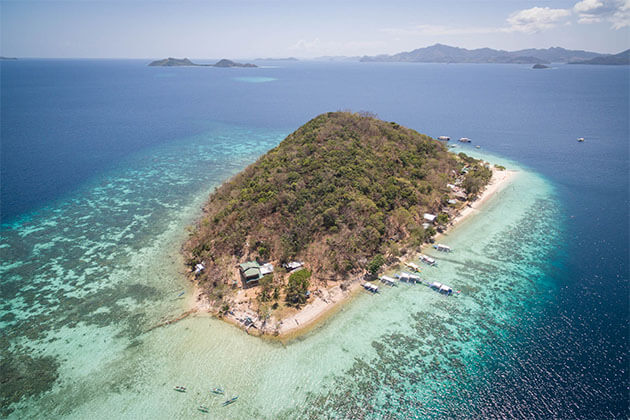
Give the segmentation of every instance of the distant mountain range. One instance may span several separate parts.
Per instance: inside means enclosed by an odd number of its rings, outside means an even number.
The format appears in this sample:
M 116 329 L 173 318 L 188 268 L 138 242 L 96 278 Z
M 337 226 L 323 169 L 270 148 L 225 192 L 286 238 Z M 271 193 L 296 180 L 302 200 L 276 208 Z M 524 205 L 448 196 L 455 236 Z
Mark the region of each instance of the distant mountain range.
M 214 64 L 198 64 L 191 62 L 188 58 L 180 59 L 170 57 L 168 58 L 154 61 L 148 64 L 150 66 L 175 67 L 173 66 L 196 66 L 217 67 L 221 67 L 225 68 L 232 67 L 258 67 L 254 64 L 246 63 L 238 63 L 227 59 L 223 59 Z
M 436 63 L 509 63 L 526 64 L 579 61 L 589 60 L 602 55 L 598 53 L 580 50 L 569 50 L 558 47 L 543 49 L 527 49 L 515 51 L 496 50 L 489 48 L 483 48 L 471 50 L 440 44 L 435 45 L 406 52 L 390 55 L 364 56 L 359 60 L 363 62 L 413 62 Z
M 620 53 L 612 55 L 604 55 L 598 56 L 588 60 L 576 61 L 570 61 L 569 64 L 581 64 L 604 65 L 630 65 L 630 48 Z

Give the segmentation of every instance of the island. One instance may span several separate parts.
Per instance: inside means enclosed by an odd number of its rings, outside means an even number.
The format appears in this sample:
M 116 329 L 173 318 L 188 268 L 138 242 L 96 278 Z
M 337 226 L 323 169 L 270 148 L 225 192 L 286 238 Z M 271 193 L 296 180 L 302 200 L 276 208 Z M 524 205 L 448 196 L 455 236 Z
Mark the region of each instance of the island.
M 534 65 L 533 64 L 532 69 L 549 69 L 550 67 L 540 63 L 538 63 Z
M 587 60 L 578 60 L 569 62 L 569 64 L 578 64 L 601 65 L 630 65 L 630 48 L 617 54 L 611 55 L 604 55 L 600 56 Z
M 463 154 L 453 154 L 442 142 L 395 123 L 383 121 L 368 113 L 330 112 L 318 116 L 302 126 L 251 165 L 215 190 L 204 207 L 203 216 L 189 232 L 183 251 L 189 274 L 196 287 L 194 310 L 211 313 L 252 333 L 287 337 L 314 324 L 356 291 L 367 280 L 375 280 L 383 271 L 414 258 L 422 247 L 458 220 L 473 211 L 469 203 L 477 198 L 488 184 L 496 184 L 496 174 L 509 172 Z
M 216 64 L 198 64 L 194 63 L 187 58 L 179 59 L 170 57 L 168 58 L 154 61 L 148 64 L 148 66 L 169 67 L 189 66 L 208 67 L 219 67 L 223 68 L 236 67 L 240 67 L 251 68 L 258 67 L 257 65 L 249 63 L 240 63 L 232 61 L 233 60 L 223 59 L 219 60 Z
M 363 56 L 360 61 L 364 62 L 407 62 L 430 63 L 492 63 L 515 64 L 528 64 L 558 62 L 569 62 L 573 60 L 585 60 L 600 56 L 598 53 L 580 50 L 569 50 L 558 47 L 554 47 L 546 49 L 527 49 L 515 51 L 498 50 L 490 48 L 481 48 L 472 50 L 440 44 L 430 46 L 392 55 Z

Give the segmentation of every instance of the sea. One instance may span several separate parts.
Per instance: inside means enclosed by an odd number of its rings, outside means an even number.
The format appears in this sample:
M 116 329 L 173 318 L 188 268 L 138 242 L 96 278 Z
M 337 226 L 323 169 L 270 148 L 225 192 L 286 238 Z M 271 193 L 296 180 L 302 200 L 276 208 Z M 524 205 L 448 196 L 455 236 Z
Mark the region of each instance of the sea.
M 148 60 L 23 60 L 0 62 L 0 216 L 0 418 L 31 419 L 392 419 L 483 418 L 602 419 L 629 418 L 629 255 L 630 67 L 553 64 L 552 69 L 534 70 L 528 65 L 260 61 L 258 68 L 148 67 Z M 257 338 L 208 315 L 194 315 L 166 326 L 161 324 L 182 314 L 195 302 L 179 250 L 212 191 L 314 116 L 336 110 L 367 111 L 432 136 L 449 135 L 456 151 L 474 155 L 516 171 L 513 182 L 496 194 L 475 216 L 467 219 L 440 240 L 454 249 L 449 255 L 428 250 L 439 265 L 423 268 L 422 276 L 461 291 L 448 298 L 420 285 L 383 286 L 379 294 L 360 293 L 309 333 L 288 341 Z M 472 138 L 470 146 L 456 142 L 459 137 Z M 237 396 L 236 402 L 223 407 L 224 400 Z M 175 392 L 173 386 L 186 386 L 186 393 Z M 224 396 L 209 392 L 222 387 Z

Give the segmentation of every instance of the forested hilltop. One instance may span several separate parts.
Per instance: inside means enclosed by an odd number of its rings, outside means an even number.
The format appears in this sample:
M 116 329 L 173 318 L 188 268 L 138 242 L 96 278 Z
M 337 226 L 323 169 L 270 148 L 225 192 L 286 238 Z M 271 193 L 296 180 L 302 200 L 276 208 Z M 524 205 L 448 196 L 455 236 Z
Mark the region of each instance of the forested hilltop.
M 214 301 L 226 298 L 227 285 L 239 285 L 237 265 L 246 261 L 273 262 L 276 267 L 290 261 L 302 261 L 312 274 L 311 283 L 345 279 L 366 273 L 367 266 L 381 263 L 400 254 L 401 248 L 418 247 L 436 233 L 433 226 L 422 228 L 424 213 L 435 213 L 443 223 L 449 219 L 443 210 L 454 206 L 453 183 L 460 184 L 468 193 L 475 194 L 490 180 L 491 171 L 478 160 L 449 152 L 443 143 L 393 122 L 386 122 L 369 115 L 344 112 L 330 112 L 316 117 L 291 134 L 277 146 L 215 191 L 204 209 L 204 216 L 192 231 L 184 249 L 190 267 L 202 262 L 205 268 L 198 276 L 199 284 Z M 276 269 L 274 280 L 276 300 L 284 285 L 284 279 Z

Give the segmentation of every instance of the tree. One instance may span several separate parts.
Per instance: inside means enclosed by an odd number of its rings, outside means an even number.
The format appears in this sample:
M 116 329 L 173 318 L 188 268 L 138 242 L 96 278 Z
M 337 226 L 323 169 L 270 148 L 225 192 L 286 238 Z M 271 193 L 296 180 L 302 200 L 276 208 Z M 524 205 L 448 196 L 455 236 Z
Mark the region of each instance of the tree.
M 437 216 L 437 222 L 441 225 L 445 225 L 447 224 L 449 220 L 449 216 L 447 214 L 443 213 L 442 213 Z
M 291 274 L 287 285 L 285 289 L 286 291 L 286 301 L 288 305 L 299 306 L 306 303 L 308 288 L 310 284 L 309 279 L 311 276 L 311 271 L 306 269 L 302 269 Z
M 384 263 L 385 262 L 384 258 L 381 254 L 377 254 L 368 264 L 367 268 L 369 272 L 373 275 L 376 275 L 381 267 Z

